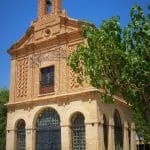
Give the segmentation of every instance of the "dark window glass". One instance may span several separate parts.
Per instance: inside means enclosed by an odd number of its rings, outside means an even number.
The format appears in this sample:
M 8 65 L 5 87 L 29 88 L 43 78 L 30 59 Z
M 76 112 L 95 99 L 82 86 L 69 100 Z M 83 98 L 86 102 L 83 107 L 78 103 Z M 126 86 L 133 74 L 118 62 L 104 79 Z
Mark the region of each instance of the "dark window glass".
M 85 131 L 84 116 L 80 113 L 76 114 L 75 114 L 72 119 L 71 121 L 72 125 L 72 142 L 73 150 L 84 150 L 86 149 L 85 146 L 86 148 L 85 144 L 86 146 L 85 141 Z
M 41 75 L 40 90 L 40 94 L 45 94 L 49 93 L 54 92 L 54 66 L 49 67 L 43 68 L 41 70 Z
M 26 141 L 25 143 L 26 135 L 25 124 L 24 120 L 20 120 L 18 123 L 17 128 L 17 150 L 25 150 L 25 149 Z
M 114 132 L 115 146 L 115 150 L 122 150 L 123 148 L 123 132 L 122 129 L 123 131 L 122 127 L 120 115 L 118 111 L 116 110 L 115 109 L 114 118 Z
M 131 150 L 131 130 L 129 124 L 128 127 L 128 133 L 129 145 L 129 150 Z
M 106 119 L 106 117 L 107 116 L 103 115 L 103 128 L 104 142 L 105 150 L 107 150 L 108 144 L 108 123 Z
M 45 110 L 38 116 L 36 124 L 36 150 L 61 150 L 61 134 L 60 123 L 60 119 L 58 114 L 55 110 L 51 109 L 46 109 L 48 110 Z

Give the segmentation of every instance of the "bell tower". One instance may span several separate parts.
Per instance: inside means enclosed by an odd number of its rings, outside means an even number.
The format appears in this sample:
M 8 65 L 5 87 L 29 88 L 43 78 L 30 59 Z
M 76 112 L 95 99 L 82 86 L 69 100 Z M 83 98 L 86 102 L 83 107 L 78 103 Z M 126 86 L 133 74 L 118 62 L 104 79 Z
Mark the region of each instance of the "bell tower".
M 38 5 L 38 19 L 42 19 L 43 17 L 44 16 L 49 14 L 53 14 L 51 13 L 56 14 L 57 14 L 61 12 L 62 10 L 62 2 L 61 1 L 63 0 L 39 0 Z

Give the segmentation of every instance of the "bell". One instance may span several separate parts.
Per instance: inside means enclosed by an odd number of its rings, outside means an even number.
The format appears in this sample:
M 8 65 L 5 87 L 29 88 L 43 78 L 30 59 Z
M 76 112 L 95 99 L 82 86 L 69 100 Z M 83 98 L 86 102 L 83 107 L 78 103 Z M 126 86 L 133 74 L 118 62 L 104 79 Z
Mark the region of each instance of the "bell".
M 46 0 L 46 4 L 49 6 L 53 5 L 52 4 L 51 0 Z

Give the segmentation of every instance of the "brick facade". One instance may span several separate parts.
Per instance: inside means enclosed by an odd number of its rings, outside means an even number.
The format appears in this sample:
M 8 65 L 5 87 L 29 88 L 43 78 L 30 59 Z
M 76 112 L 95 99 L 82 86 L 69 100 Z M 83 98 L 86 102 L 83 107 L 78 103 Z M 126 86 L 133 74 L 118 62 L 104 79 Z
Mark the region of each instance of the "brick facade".
M 26 150 L 36 150 L 35 146 L 36 140 L 36 134 L 35 130 L 36 118 L 41 111 L 47 108 L 53 108 L 58 112 L 61 122 L 61 150 L 73 150 L 71 137 L 70 122 L 71 116 L 77 112 L 81 112 L 85 116 L 86 140 L 86 150 L 104 150 L 103 121 L 103 114 L 105 114 L 108 121 L 108 150 L 115 150 L 114 143 L 114 122 L 113 115 L 116 108 L 120 114 L 124 133 L 124 139 L 123 150 L 129 150 L 128 141 L 129 143 L 127 128 L 131 129 L 132 144 L 130 149 L 135 150 L 135 131 L 130 108 L 122 99 L 116 97 L 116 102 L 113 104 L 103 104 L 99 99 L 99 92 L 91 86 L 87 85 L 80 86 L 75 80 L 75 74 L 67 64 L 67 58 L 72 51 L 76 49 L 74 48 L 83 41 L 81 34 L 81 28 L 82 22 L 77 20 L 72 19 L 67 16 L 66 12 L 61 9 L 61 0 L 53 0 L 51 13 L 48 13 L 45 0 L 39 0 L 38 11 L 38 18 L 31 26 L 23 37 L 8 50 L 8 51 L 12 58 L 11 63 L 10 99 L 8 104 L 7 131 L 7 143 L 6 150 L 16 150 L 16 127 L 18 120 L 23 119 L 26 125 Z M 54 90 L 53 92 L 41 94 L 40 91 L 40 68 L 55 66 L 55 79 Z

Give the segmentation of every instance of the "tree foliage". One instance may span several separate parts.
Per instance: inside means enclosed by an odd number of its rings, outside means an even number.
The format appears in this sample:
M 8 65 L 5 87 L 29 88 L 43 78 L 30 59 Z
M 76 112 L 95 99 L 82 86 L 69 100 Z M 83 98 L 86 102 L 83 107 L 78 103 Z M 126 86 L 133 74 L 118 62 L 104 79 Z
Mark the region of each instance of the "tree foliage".
M 8 89 L 4 88 L 2 89 L 0 89 L 0 150 L 5 150 L 5 146 L 6 142 L 5 143 L 6 139 L 6 127 L 7 113 L 7 109 L 5 105 L 8 101 L 9 97 L 9 93 Z
M 70 55 L 69 60 L 69 64 L 74 71 L 77 75 L 77 81 L 81 84 L 85 81 L 87 81 L 94 87 L 98 89 L 102 88 L 105 91 L 102 95 L 101 99 L 105 102 L 109 102 L 113 100 L 113 95 L 117 95 L 123 97 L 126 101 L 132 105 L 132 110 L 135 120 L 138 131 L 144 135 L 146 140 L 150 140 L 150 14 L 145 14 L 140 6 L 136 5 L 131 10 L 130 14 L 131 20 L 127 27 L 123 28 L 121 27 L 119 17 L 112 17 L 111 19 L 103 21 L 99 28 L 93 27 L 91 24 L 87 23 L 83 25 L 83 37 L 87 42 L 87 44 L 80 44 L 76 50 Z

